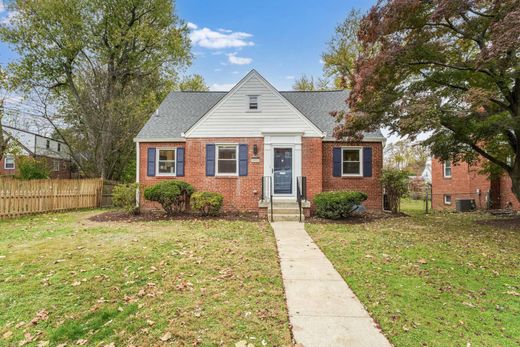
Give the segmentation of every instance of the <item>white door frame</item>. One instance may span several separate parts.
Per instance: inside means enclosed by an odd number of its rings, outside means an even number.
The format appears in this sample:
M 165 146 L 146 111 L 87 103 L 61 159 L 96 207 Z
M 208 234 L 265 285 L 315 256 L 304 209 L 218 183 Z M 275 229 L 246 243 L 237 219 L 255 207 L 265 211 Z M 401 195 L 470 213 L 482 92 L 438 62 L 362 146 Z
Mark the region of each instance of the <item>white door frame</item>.
M 275 198 L 296 198 L 296 177 L 301 176 L 302 174 L 302 142 L 301 140 L 302 132 L 261 132 L 264 136 L 264 176 L 270 176 L 273 183 L 274 179 L 273 175 L 274 167 L 274 148 L 292 148 L 293 171 L 292 184 L 292 194 L 277 194 L 272 196 Z

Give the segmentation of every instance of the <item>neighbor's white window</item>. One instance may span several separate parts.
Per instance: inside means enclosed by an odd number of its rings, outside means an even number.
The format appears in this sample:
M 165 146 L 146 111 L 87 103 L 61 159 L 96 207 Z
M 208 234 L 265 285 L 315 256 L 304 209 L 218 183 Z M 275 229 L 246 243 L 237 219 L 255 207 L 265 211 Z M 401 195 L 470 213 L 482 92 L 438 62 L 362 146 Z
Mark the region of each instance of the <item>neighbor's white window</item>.
M 8 169 L 9 170 L 15 169 L 15 160 L 14 156 L 10 155 L 6 155 L 4 159 L 4 169 Z
M 249 98 L 249 110 L 257 110 L 259 109 L 258 96 L 254 95 L 250 95 Z
M 342 176 L 362 176 L 362 148 L 355 147 L 353 148 L 342 148 Z
M 60 171 L 60 161 L 58 160 L 53 160 L 53 171 Z
M 451 161 L 444 161 L 443 170 L 444 177 L 448 178 L 452 176 L 452 166 Z
M 216 168 L 216 175 L 237 175 L 238 169 L 238 145 L 217 145 L 217 149 Z
M 449 205 L 451 205 L 451 195 L 444 195 L 444 204 Z
M 157 149 L 157 174 L 160 176 L 174 176 L 176 171 L 175 172 L 176 166 L 176 148 L 169 148 L 167 149 Z

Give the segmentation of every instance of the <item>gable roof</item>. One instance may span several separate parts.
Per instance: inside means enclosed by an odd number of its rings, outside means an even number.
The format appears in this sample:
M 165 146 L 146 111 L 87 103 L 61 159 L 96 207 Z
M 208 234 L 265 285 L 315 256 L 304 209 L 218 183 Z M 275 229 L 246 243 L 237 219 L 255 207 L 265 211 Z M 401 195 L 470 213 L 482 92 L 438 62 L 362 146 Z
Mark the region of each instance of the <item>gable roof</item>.
M 173 91 L 168 95 L 135 138 L 136 141 L 183 141 L 185 132 L 189 130 L 197 123 L 227 95 L 236 89 L 236 85 L 230 92 L 199 92 Z M 330 139 L 333 135 L 333 131 L 337 124 L 334 118 L 330 115 L 331 111 L 346 109 L 346 100 L 348 96 L 348 91 L 340 90 L 333 91 L 275 91 L 280 95 L 304 117 Z M 385 139 L 381 132 L 364 133 L 366 141 L 384 141 Z M 252 70 L 242 81 L 254 72 L 265 81 L 261 75 Z

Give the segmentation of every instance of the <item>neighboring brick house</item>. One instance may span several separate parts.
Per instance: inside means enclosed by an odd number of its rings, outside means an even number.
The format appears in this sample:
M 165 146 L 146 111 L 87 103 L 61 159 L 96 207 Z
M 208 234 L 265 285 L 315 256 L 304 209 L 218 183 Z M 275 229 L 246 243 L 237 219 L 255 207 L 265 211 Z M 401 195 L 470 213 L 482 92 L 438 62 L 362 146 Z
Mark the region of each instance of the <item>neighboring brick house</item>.
M 6 153 L 0 161 L 0 176 L 14 176 L 18 174 L 17 161 L 17 157 L 22 156 L 29 156 L 46 160 L 51 178 L 71 178 L 71 168 L 70 151 L 65 143 L 51 138 L 28 131 L 4 125 L 3 124 L 4 137 L 10 144 L 9 148 L 16 148 L 13 152 L 17 155 Z
M 435 209 L 455 209 L 457 199 L 474 199 L 478 209 L 501 209 L 511 207 L 516 210 L 520 210 L 520 204 L 514 195 L 511 190 L 511 180 L 509 176 L 503 175 L 496 179 L 490 180 L 487 175 L 481 174 L 482 167 L 478 164 L 470 165 L 464 162 L 453 164 L 449 161 L 444 162 L 434 158 L 432 162 L 432 207 Z
M 380 132 L 366 133 L 362 142 L 349 142 L 337 141 L 332 135 L 336 122 L 329 112 L 344 109 L 348 91 L 279 92 L 253 69 L 230 92 L 171 92 L 136 137 L 137 153 L 137 180 L 140 185 L 140 205 L 145 208 L 156 207 L 143 199 L 144 188 L 166 179 L 181 179 L 193 185 L 197 190 L 218 192 L 224 195 L 224 209 L 229 210 L 267 212 L 271 195 L 274 202 L 287 203 L 296 202 L 298 189 L 305 190 L 307 199 L 304 203 L 308 215 L 313 208 L 311 201 L 314 195 L 322 191 L 343 190 L 353 190 L 367 192 L 368 198 L 364 205 L 369 209 L 382 210 L 382 188 L 379 180 L 382 167 L 382 150 L 385 139 Z M 301 177 L 305 177 L 306 185 L 302 184 Z

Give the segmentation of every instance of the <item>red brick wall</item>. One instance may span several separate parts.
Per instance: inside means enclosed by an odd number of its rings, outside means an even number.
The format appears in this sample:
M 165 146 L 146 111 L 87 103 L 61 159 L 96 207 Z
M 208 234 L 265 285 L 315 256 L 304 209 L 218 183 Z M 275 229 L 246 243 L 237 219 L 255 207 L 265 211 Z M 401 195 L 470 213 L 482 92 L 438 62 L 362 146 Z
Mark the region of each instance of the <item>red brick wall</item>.
M 346 143 L 348 142 L 323 142 L 322 172 L 323 180 L 323 191 L 346 190 L 360 191 L 368 194 L 368 199 L 364 204 L 368 209 L 377 210 L 382 210 L 382 187 L 380 183 L 380 176 L 383 164 L 383 160 L 382 143 L 378 142 Z M 372 177 L 333 177 L 333 161 L 332 159 L 333 147 L 352 146 L 372 147 Z
M 258 202 L 261 197 L 261 179 L 263 175 L 263 138 L 205 138 L 203 139 L 189 139 L 184 143 L 140 143 L 140 162 L 139 179 L 141 187 L 141 203 L 144 208 L 158 207 L 146 201 L 142 197 L 142 193 L 146 187 L 166 179 L 179 179 L 192 184 L 198 191 L 209 191 L 221 193 L 224 197 L 224 210 L 256 211 L 258 208 Z M 249 155 L 248 170 L 248 176 L 206 176 L 205 170 L 206 148 L 206 143 L 233 143 L 248 144 Z M 147 149 L 150 147 L 185 147 L 185 176 L 177 178 L 167 177 L 147 177 Z M 259 163 L 252 163 L 253 149 L 253 144 L 257 144 Z
M 468 198 L 475 199 L 478 208 L 487 209 L 487 198 L 492 186 L 488 176 L 480 173 L 480 165 L 472 165 L 462 162 L 452 166 L 452 178 L 443 178 L 443 163 L 435 157 L 432 161 L 432 178 L 433 208 L 438 209 L 455 209 L 456 205 L 456 199 L 461 198 Z M 511 191 L 511 180 L 508 175 L 503 175 L 500 179 L 498 199 L 500 202 L 500 208 L 505 208 L 510 202 L 514 209 L 520 210 L 520 204 Z M 451 195 L 452 205 L 444 205 L 444 195 Z M 480 194 L 477 193 L 477 189 L 480 189 Z
M 305 176 L 307 181 L 307 200 L 312 201 L 314 195 L 322 191 L 323 187 L 323 182 L 322 169 L 323 161 L 322 139 L 318 138 L 302 137 L 302 176 Z
M 67 179 L 71 178 L 70 175 L 70 169 L 71 165 L 70 161 L 66 160 L 58 159 L 54 159 L 46 157 L 39 157 L 47 160 L 47 164 L 49 169 L 49 174 L 50 178 L 54 178 Z M 4 169 L 4 162 L 5 158 L 0 159 L 0 175 L 2 176 L 6 175 L 7 176 L 14 176 L 18 174 L 18 166 L 16 163 L 14 171 L 13 169 L 8 170 Z M 53 171 L 53 160 L 60 160 L 60 171 Z

